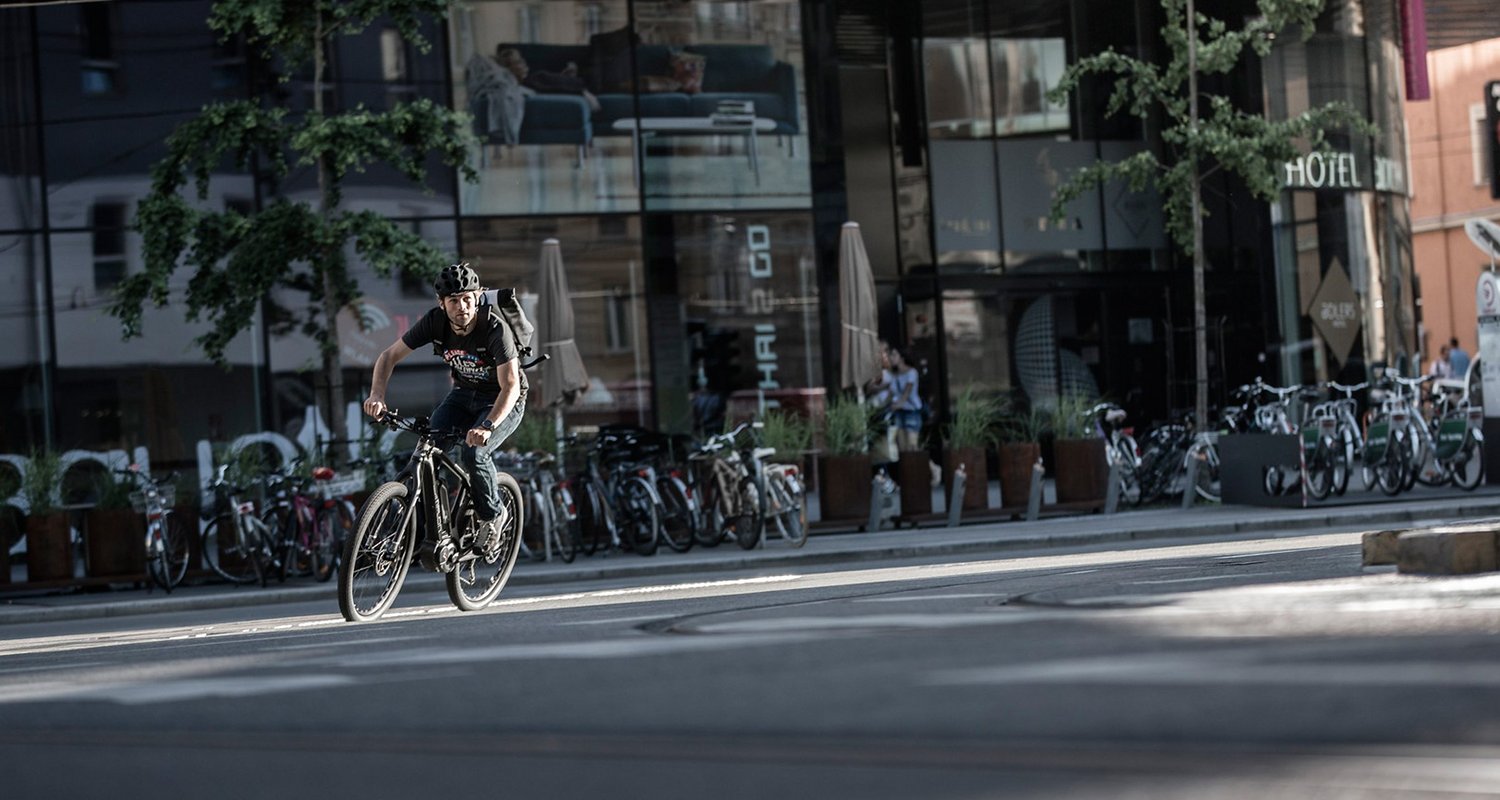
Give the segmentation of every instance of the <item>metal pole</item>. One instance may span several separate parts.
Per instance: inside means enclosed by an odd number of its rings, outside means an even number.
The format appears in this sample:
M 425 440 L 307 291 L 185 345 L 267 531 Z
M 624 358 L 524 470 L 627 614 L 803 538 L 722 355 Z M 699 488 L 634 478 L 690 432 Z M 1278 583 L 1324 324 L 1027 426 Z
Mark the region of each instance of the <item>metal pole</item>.
M 962 501 L 965 493 L 966 477 L 966 467 L 961 461 L 955 468 L 947 509 L 947 527 L 957 527 L 961 523 Z
M 1038 518 L 1042 501 L 1044 477 L 1044 467 L 1039 459 L 1032 467 L 1032 475 L 1029 493 L 1026 519 L 1031 522 Z

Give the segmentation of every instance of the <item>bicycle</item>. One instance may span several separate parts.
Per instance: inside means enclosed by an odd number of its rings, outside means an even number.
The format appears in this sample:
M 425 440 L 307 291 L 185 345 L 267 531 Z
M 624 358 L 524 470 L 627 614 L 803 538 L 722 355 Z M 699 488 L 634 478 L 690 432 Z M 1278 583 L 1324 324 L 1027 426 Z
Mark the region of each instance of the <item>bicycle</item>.
M 1085 412 L 1085 418 L 1091 421 L 1100 437 L 1107 441 L 1106 455 L 1108 464 L 1117 468 L 1120 489 L 1119 499 L 1129 505 L 1135 506 L 1140 504 L 1142 495 L 1138 473 L 1141 459 L 1136 442 L 1132 434 L 1132 429 L 1124 427 L 1123 423 L 1127 416 L 1126 411 L 1114 403 L 1102 402 Z
M 1345 385 L 1330 381 L 1324 385 L 1331 390 L 1344 396 L 1328 400 L 1336 420 L 1335 436 L 1343 450 L 1343 458 L 1346 468 L 1341 474 L 1335 473 L 1334 492 L 1340 496 L 1344 495 L 1348 486 L 1350 473 L 1357 459 L 1362 458 L 1365 441 L 1364 429 L 1358 420 L 1358 405 L 1352 395 L 1369 387 L 1367 381 L 1352 385 Z M 1363 487 L 1368 489 L 1373 482 L 1362 472 Z
M 131 476 L 139 488 L 129 494 L 129 500 L 134 511 L 144 514 L 146 519 L 145 546 L 147 572 L 152 582 L 168 593 L 181 583 L 186 573 L 189 556 L 189 537 L 182 524 L 174 514 L 176 471 L 162 479 L 152 479 L 149 475 L 142 473 L 138 464 L 131 464 L 128 470 L 114 470 L 119 474 Z
M 280 565 L 276 550 L 277 540 L 269 525 L 257 515 L 254 501 L 239 499 L 245 489 L 228 483 L 225 476 L 227 467 L 220 465 L 211 487 L 215 497 L 214 505 L 215 513 L 201 535 L 201 549 L 205 561 L 213 572 L 232 583 L 258 582 L 264 587 L 270 574 L 280 574 Z
M 296 476 L 285 473 L 273 476 L 272 480 L 282 487 L 276 494 L 276 502 L 263 512 L 262 518 L 272 528 L 274 537 L 280 544 L 280 578 L 311 575 L 319 582 L 328 582 L 337 571 L 345 539 L 353 526 L 354 510 L 351 503 L 342 497 L 344 489 L 363 484 L 362 476 L 357 475 L 334 486 L 335 470 L 325 466 L 314 467 L 308 477 L 300 480 Z
M 750 422 L 744 422 L 729 432 L 711 436 L 689 453 L 689 474 L 700 504 L 699 544 L 715 546 L 727 536 L 733 535 L 737 542 L 749 542 L 751 547 L 758 541 L 765 524 L 765 511 L 756 482 L 736 442 L 738 436 L 748 429 Z
M 492 549 L 482 552 L 474 549 L 476 520 L 469 498 L 469 474 L 446 453 L 449 448 L 461 442 L 464 433 L 432 430 L 426 417 L 402 417 L 398 411 L 389 408 L 375 422 L 419 437 L 407 464 L 394 479 L 376 488 L 361 511 L 344 553 L 345 569 L 339 573 L 338 597 L 341 614 L 349 622 L 368 622 L 380 618 L 393 604 L 415 559 L 425 568 L 444 574 L 450 600 L 462 611 L 479 610 L 491 603 L 506 585 L 517 559 L 524 514 L 520 485 L 510 474 L 498 471 L 496 479 L 504 525 Z

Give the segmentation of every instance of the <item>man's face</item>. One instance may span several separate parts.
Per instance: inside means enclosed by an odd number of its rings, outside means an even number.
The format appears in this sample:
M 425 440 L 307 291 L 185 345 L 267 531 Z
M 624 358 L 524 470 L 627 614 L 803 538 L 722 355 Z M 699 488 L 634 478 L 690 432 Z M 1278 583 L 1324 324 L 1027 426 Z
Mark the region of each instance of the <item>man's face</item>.
M 465 328 L 475 319 L 480 291 L 470 291 L 439 297 L 440 302 L 451 324 L 460 328 Z

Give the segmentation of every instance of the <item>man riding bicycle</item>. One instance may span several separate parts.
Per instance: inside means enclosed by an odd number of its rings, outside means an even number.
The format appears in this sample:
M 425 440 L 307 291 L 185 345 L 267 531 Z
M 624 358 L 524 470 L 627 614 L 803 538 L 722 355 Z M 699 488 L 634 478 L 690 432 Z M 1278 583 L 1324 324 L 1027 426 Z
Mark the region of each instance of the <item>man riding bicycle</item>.
M 378 420 L 386 410 L 385 397 L 387 384 L 396 364 L 426 344 L 434 344 L 434 351 L 450 365 L 453 388 L 431 415 L 430 426 L 435 431 L 456 431 L 465 429 L 462 462 L 469 473 L 477 523 L 473 550 L 483 553 L 494 549 L 508 521 L 500 502 L 492 453 L 517 428 L 523 416 L 528 385 L 520 366 L 520 347 L 511 328 L 490 305 L 480 303 L 482 292 L 477 273 L 466 263 L 447 265 L 434 283 L 439 306 L 431 310 L 379 356 L 374 366 L 370 396 L 363 402 L 363 412 Z

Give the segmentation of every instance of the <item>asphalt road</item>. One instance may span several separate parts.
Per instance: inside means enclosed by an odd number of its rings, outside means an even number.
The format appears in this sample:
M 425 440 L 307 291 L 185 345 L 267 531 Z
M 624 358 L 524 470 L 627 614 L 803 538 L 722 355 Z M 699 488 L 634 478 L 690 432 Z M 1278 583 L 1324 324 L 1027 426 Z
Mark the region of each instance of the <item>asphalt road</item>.
M 1298 534 L 1260 539 L 1048 550 L 967 561 L 932 559 L 515 588 L 484 613 L 459 614 L 441 593 L 408 593 L 385 621 L 359 626 L 342 623 L 331 594 L 322 602 L 4 626 L 0 643 L 0 795 L 23 798 L 426 796 L 458 791 L 496 797 L 729 798 L 1023 798 L 1500 797 L 1500 575 L 1434 579 L 1361 571 L 1356 533 Z

